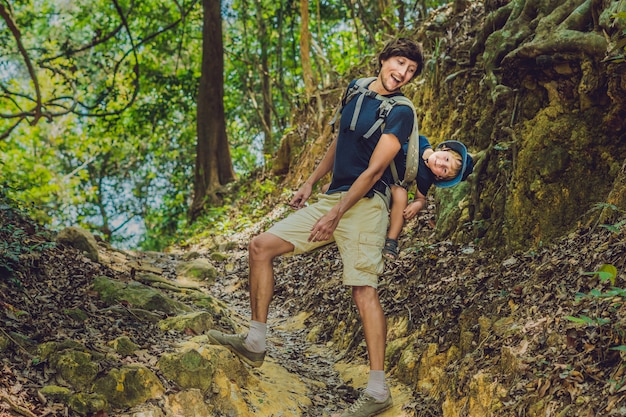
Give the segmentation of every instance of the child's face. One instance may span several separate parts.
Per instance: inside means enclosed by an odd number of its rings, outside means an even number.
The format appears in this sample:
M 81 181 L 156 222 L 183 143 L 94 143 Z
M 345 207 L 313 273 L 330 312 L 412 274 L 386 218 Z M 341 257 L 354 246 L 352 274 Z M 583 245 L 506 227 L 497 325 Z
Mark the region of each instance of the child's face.
M 446 150 L 439 150 L 432 153 L 428 158 L 428 166 L 438 180 L 448 180 L 454 178 L 458 172 L 461 166 L 461 162 L 454 158 L 452 154 Z

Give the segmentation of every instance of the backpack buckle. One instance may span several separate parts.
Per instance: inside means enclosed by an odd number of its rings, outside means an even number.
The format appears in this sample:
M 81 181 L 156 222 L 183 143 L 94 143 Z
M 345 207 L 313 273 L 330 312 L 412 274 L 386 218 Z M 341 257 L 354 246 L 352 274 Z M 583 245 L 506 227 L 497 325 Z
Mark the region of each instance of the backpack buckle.
M 397 102 L 393 99 L 389 99 L 382 102 L 381 103 L 378 110 L 378 117 L 384 119 L 386 119 Z

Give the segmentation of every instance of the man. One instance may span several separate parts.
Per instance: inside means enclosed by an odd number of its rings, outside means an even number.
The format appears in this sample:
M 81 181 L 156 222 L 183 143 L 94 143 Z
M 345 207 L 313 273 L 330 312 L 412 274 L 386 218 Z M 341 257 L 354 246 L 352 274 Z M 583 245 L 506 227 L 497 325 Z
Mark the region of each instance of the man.
M 377 293 L 378 278 L 383 272 L 384 264 L 381 251 L 384 243 L 388 224 L 388 214 L 385 201 L 374 191 L 381 188 L 380 178 L 411 134 L 414 118 L 413 111 L 407 106 L 394 106 L 387 117 L 384 126 L 367 139 L 362 138 L 377 120 L 380 101 L 375 94 L 386 96 L 401 95 L 400 89 L 423 70 L 422 46 L 408 39 L 402 38 L 388 42 L 379 55 L 380 70 L 376 78 L 367 88 L 369 92 L 349 101 L 343 108 L 338 135 L 315 170 L 292 198 L 290 205 L 298 210 L 251 240 L 249 247 L 249 271 L 251 322 L 248 335 L 229 335 L 213 330 L 207 334 L 212 343 L 224 345 L 252 366 L 262 366 L 265 355 L 268 310 L 274 292 L 273 259 L 278 255 L 304 253 L 334 241 L 337 243 L 344 264 L 343 283 L 352 288 L 352 296 L 362 320 L 370 365 L 369 384 L 359 399 L 343 413 L 341 417 L 355 417 L 375 415 L 392 406 L 392 399 L 385 381 L 384 360 L 386 341 L 386 321 Z M 332 181 L 328 190 L 316 203 L 304 207 L 316 182 L 332 170 Z

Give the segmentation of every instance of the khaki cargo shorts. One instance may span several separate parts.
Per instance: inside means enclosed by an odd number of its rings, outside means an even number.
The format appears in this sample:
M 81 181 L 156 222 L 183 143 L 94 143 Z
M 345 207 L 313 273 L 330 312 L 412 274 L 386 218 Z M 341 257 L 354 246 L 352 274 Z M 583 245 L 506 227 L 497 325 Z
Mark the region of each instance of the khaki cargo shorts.
M 305 253 L 330 243 L 336 242 L 343 261 L 343 284 L 349 286 L 369 286 L 377 288 L 379 276 L 384 272 L 384 261 L 382 255 L 388 224 L 388 214 L 385 202 L 380 196 L 376 195 L 371 198 L 363 198 L 343 215 L 331 239 L 323 242 L 308 242 L 307 240 L 315 223 L 336 204 L 345 193 L 341 192 L 328 195 L 320 193 L 318 201 L 291 214 L 273 226 L 267 231 L 294 245 L 293 254 Z

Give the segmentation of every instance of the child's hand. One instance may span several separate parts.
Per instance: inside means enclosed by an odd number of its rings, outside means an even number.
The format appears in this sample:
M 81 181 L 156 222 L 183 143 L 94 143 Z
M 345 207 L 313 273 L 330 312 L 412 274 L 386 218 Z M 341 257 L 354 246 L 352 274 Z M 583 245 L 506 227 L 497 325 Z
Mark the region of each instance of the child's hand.
M 405 220 L 409 220 L 415 217 L 423 207 L 423 204 L 421 200 L 410 202 L 407 206 L 403 211 L 403 215 Z

